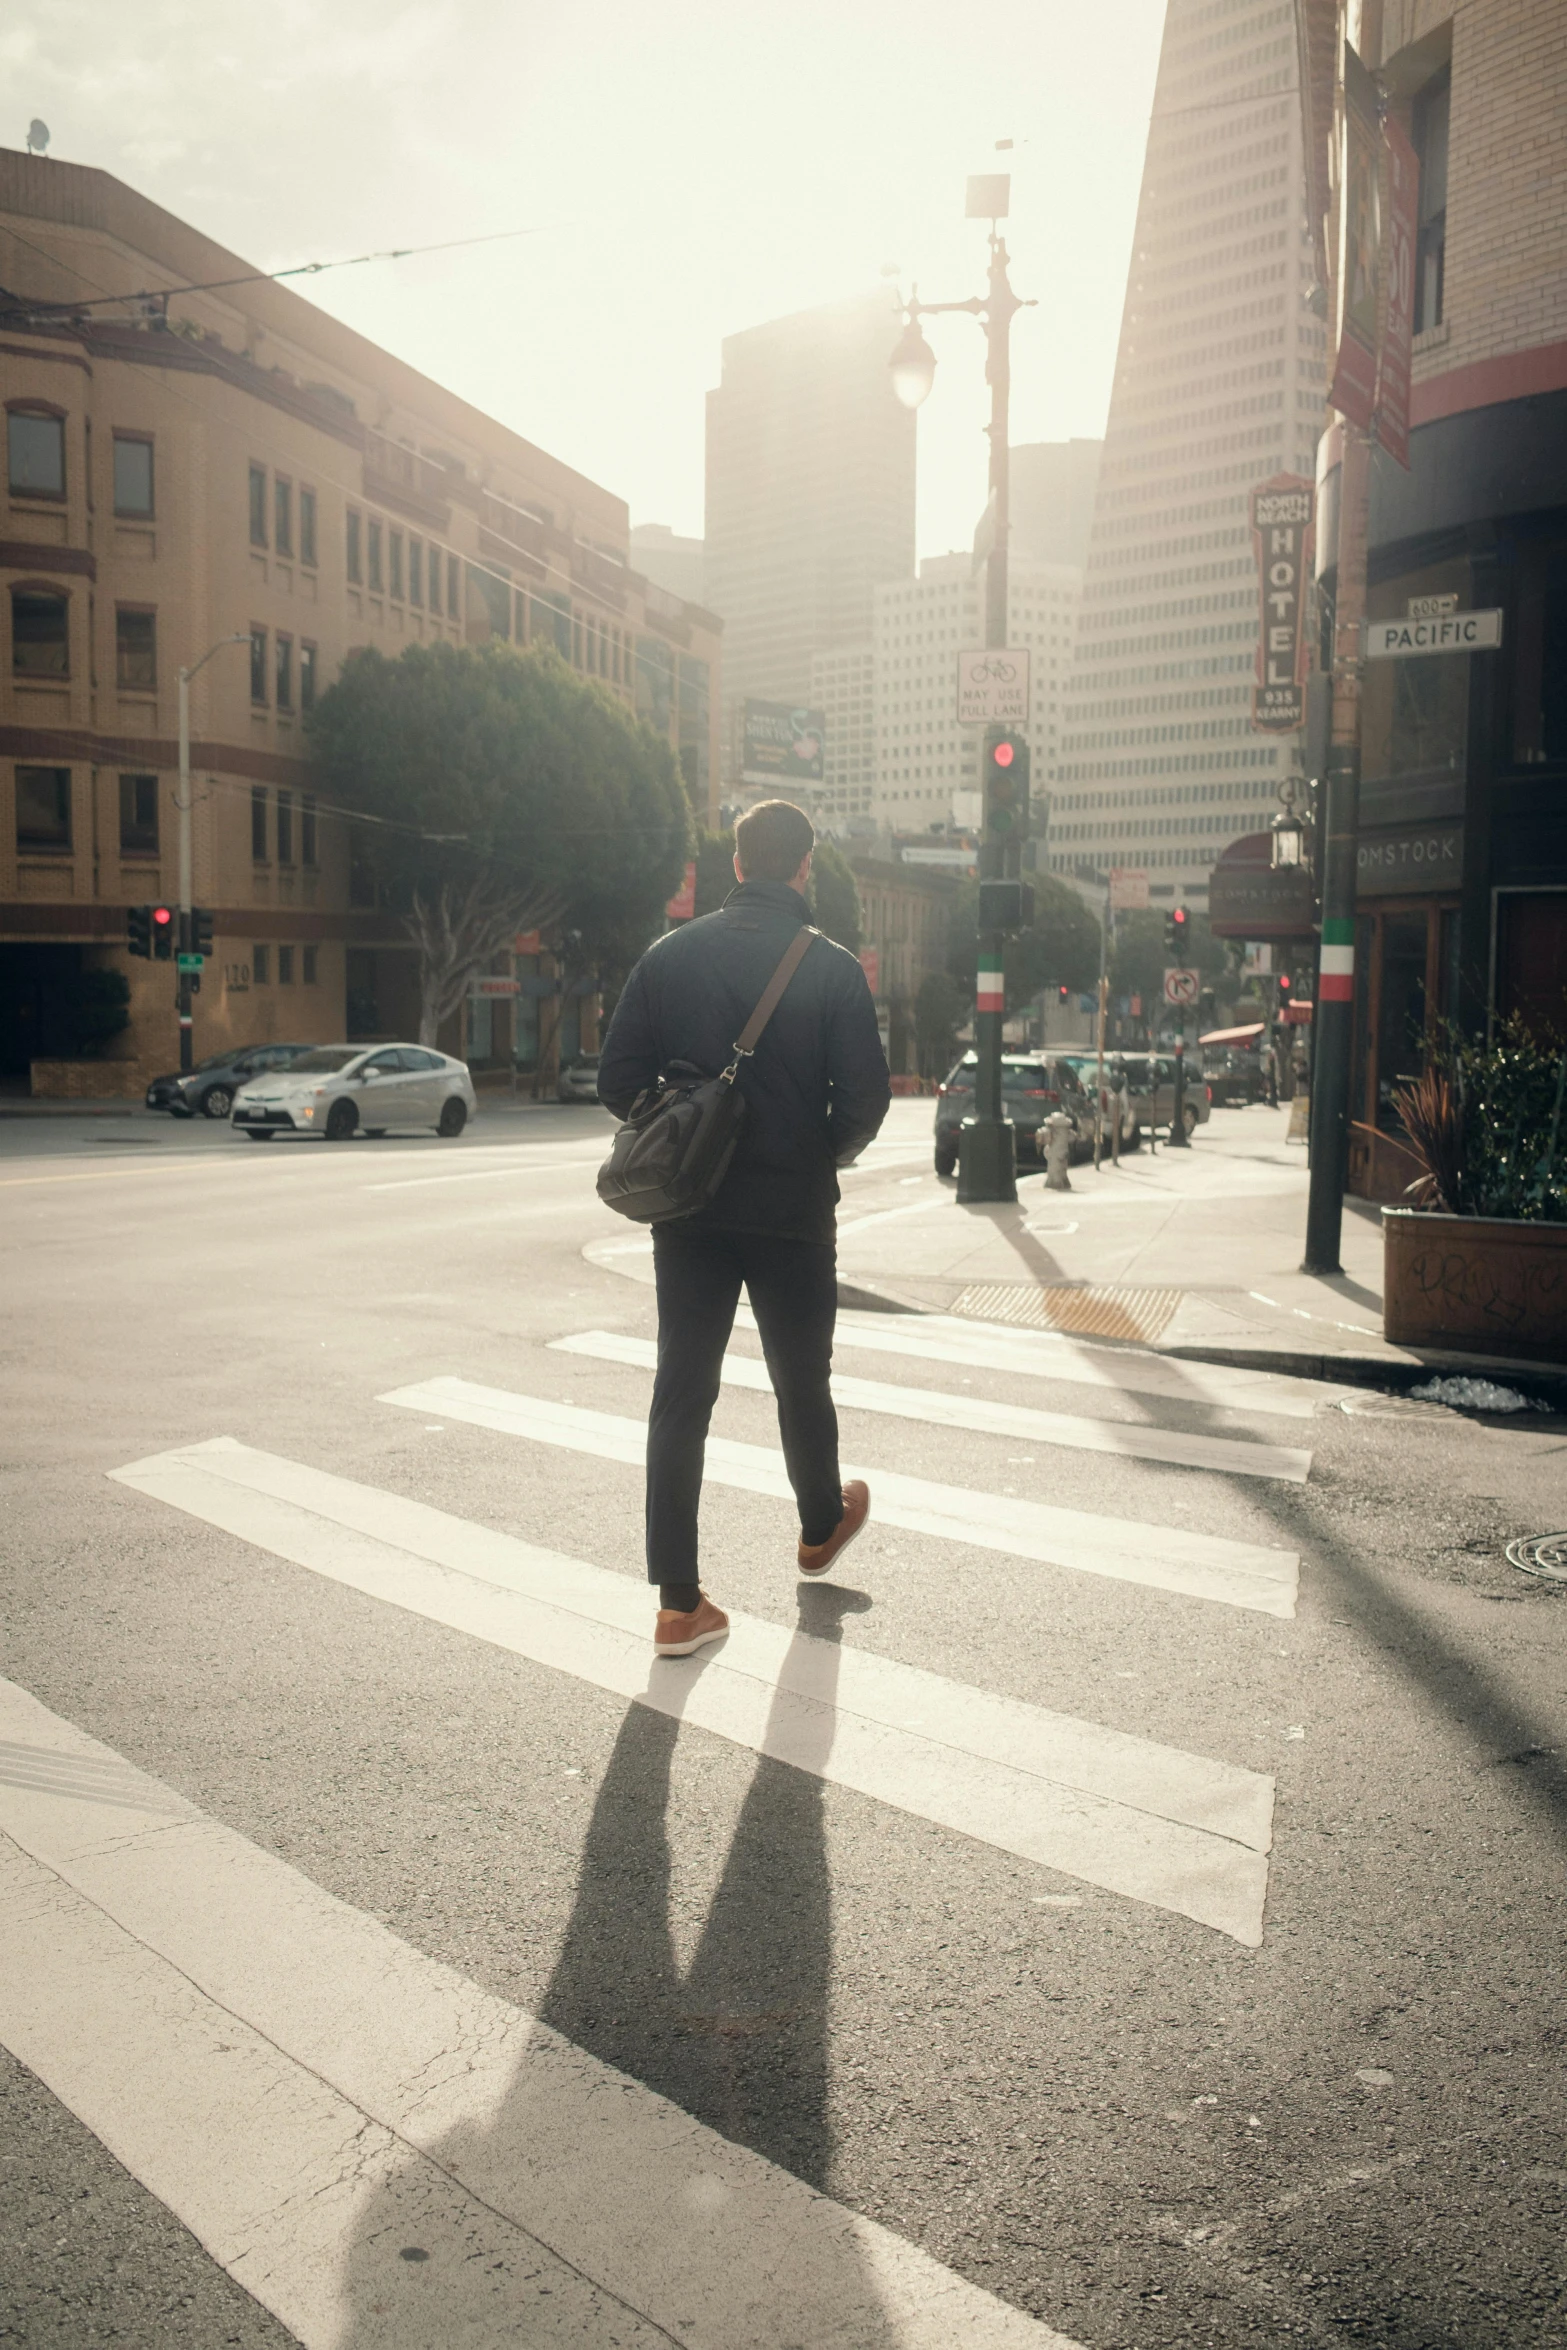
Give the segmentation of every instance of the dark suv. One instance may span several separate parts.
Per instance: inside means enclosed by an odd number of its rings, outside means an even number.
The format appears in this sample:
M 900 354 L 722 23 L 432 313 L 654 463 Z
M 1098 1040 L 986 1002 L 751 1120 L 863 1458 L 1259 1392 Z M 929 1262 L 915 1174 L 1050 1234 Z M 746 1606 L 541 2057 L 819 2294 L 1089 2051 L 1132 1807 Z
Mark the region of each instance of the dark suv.
M 287 1066 L 311 1047 L 302 1043 L 271 1043 L 249 1047 L 234 1047 L 201 1061 L 189 1074 L 173 1073 L 157 1076 L 149 1083 L 145 1097 L 146 1107 L 180 1116 L 203 1115 L 218 1120 L 228 1120 L 238 1088 L 252 1078 Z
M 1091 1144 L 1093 1129 L 1092 1101 L 1069 1064 L 1057 1056 L 1009 1052 L 1002 1059 L 1003 1112 L 1015 1125 L 1017 1163 L 1043 1164 L 1036 1133 L 1045 1119 L 1061 1108 L 1073 1118 L 1076 1128 L 1075 1149 Z M 938 1091 L 934 1135 L 934 1164 L 937 1175 L 948 1176 L 957 1168 L 960 1126 L 974 1111 L 976 1056 L 970 1051 L 954 1067 Z

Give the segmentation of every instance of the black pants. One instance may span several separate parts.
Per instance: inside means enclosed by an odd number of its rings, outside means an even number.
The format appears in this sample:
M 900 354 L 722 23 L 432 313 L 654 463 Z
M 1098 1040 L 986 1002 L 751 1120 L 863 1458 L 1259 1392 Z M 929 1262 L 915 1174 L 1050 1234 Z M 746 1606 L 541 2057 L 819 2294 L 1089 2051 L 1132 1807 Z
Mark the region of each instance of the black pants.
M 698 1515 L 706 1437 L 742 1283 L 748 1291 L 775 1395 L 786 1469 L 799 1506 L 802 1540 L 824 1542 L 843 1514 L 837 1424 L 829 1381 L 836 1303 L 835 1251 L 829 1244 L 669 1225 L 653 1231 L 659 1321 L 658 1364 L 648 1428 L 645 1548 L 650 1582 L 687 1585 L 698 1581 Z

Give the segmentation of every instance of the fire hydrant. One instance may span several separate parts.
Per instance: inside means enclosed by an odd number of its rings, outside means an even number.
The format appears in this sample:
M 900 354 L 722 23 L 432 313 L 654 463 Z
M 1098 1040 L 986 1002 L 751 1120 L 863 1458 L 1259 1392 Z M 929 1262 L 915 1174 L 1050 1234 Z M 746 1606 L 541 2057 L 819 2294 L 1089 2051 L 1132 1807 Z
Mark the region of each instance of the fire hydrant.
M 1044 1123 L 1041 1129 L 1045 1144 L 1046 1172 L 1046 1189 L 1062 1192 L 1072 1189 L 1068 1172 L 1072 1142 L 1075 1134 L 1075 1122 L 1065 1111 L 1057 1110 Z

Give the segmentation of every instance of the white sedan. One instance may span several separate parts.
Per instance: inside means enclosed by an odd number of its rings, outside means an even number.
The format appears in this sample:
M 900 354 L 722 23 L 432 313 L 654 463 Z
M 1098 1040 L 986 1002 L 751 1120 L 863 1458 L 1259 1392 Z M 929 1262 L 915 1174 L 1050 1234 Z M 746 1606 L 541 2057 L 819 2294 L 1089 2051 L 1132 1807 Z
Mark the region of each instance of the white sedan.
M 432 1127 L 444 1138 L 460 1135 L 477 1102 L 469 1070 L 464 1062 L 417 1044 L 388 1044 L 372 1046 L 332 1045 L 312 1048 L 284 1067 L 241 1086 L 235 1097 L 230 1124 L 254 1142 L 270 1141 L 277 1133 L 317 1134 L 334 1143 L 361 1132 L 377 1137 L 393 1128 Z

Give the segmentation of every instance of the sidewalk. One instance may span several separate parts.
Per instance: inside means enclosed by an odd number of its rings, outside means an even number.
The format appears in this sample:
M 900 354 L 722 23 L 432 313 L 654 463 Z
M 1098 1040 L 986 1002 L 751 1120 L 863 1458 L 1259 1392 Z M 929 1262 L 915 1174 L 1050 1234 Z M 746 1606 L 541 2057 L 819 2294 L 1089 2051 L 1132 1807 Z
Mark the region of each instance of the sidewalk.
M 951 1195 L 839 1223 L 839 1271 L 844 1284 L 906 1307 L 1136 1343 L 1178 1356 L 1381 1385 L 1410 1385 L 1436 1369 L 1478 1371 L 1525 1388 L 1567 1381 L 1567 1366 L 1528 1366 L 1500 1358 L 1419 1352 L 1389 1346 L 1382 1337 L 1382 1240 L 1379 1208 L 1357 1200 L 1344 1203 L 1340 1275 L 1326 1279 L 1301 1273 L 1308 1181 L 1304 1147 L 1286 1142 L 1289 1111 L 1258 1107 L 1215 1111 L 1187 1151 L 1139 1149 L 1114 1165 L 1073 1167 L 1070 1193 L 1048 1192 L 1040 1175 L 1020 1176 L 1018 1204 L 957 1207 Z

